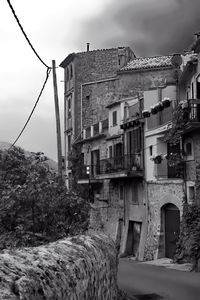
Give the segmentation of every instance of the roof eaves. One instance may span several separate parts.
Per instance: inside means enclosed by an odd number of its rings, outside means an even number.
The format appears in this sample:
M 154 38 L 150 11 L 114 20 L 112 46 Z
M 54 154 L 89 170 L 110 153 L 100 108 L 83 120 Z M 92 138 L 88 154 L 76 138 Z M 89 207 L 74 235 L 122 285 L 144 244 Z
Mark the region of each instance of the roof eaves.
M 172 69 L 175 67 L 172 65 L 165 66 L 167 65 L 163 66 L 159 66 L 146 68 L 124 68 L 117 71 L 117 74 L 120 73 L 138 72 L 154 71 L 155 69 L 155 71 L 158 70 L 168 69 Z
M 61 62 L 59 66 L 63 68 L 64 68 L 75 58 L 76 54 L 77 53 L 72 53 L 70 54 Z

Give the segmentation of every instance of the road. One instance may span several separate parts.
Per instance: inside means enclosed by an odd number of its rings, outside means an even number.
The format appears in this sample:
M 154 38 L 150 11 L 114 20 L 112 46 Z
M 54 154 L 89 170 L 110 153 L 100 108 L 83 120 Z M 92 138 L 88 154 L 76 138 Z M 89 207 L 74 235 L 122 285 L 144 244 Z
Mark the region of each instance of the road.
M 136 296 L 136 299 L 145 300 L 157 300 L 161 299 L 172 300 L 200 300 L 200 273 L 188 272 L 179 271 L 142 263 L 137 262 L 127 259 L 120 259 L 119 265 L 118 280 L 119 287 L 123 290 L 127 292 L 128 295 L 132 296 Z

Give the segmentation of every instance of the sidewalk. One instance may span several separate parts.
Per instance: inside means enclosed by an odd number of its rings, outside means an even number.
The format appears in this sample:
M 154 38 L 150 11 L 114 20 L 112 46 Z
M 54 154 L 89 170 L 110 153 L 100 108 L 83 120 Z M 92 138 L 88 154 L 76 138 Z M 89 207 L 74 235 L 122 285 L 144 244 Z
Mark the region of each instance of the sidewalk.
M 192 269 L 192 264 L 188 263 L 181 264 L 173 263 L 173 260 L 169 258 L 159 258 L 161 259 L 156 259 L 156 260 L 140 262 L 140 263 L 145 264 L 153 265 L 167 268 L 181 271 L 190 272 Z M 134 258 L 131 258 L 129 259 L 134 260 Z

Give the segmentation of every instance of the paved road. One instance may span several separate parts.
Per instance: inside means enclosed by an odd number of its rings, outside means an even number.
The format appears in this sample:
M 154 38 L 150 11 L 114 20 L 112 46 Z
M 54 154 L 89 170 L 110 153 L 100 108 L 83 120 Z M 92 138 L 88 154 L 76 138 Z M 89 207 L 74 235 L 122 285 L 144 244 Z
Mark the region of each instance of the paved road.
M 127 292 L 130 296 L 137 295 L 135 299 L 146 300 L 157 300 L 161 299 L 172 300 L 200 300 L 200 273 L 178 271 L 152 265 L 145 264 L 137 262 L 127 259 L 121 259 L 119 264 L 119 268 L 118 279 L 119 287 Z

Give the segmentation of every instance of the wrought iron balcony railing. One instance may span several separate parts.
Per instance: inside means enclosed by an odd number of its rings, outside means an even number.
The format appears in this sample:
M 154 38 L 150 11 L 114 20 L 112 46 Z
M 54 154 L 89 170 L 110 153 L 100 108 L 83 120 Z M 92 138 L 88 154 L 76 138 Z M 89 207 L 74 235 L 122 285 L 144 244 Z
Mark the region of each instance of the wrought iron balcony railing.
M 109 174 L 113 173 L 128 172 L 137 171 L 143 171 L 143 158 L 141 153 L 136 153 L 134 154 L 129 154 L 117 157 L 109 158 L 101 160 L 95 164 L 91 165 L 84 165 L 82 170 L 83 170 L 81 174 L 80 175 L 80 179 L 94 178 L 95 177 L 99 175 Z

